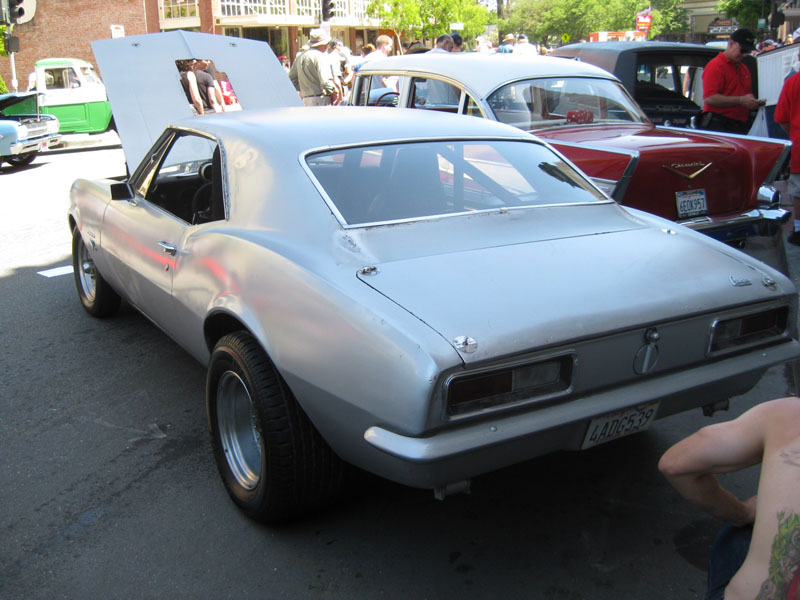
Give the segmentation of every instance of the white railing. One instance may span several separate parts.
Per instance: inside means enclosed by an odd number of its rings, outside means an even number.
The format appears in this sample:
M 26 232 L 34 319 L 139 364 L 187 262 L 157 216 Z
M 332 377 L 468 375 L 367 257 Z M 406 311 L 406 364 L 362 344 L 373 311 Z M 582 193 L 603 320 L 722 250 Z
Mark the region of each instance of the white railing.
M 369 0 L 351 0 L 353 8 L 353 17 L 359 22 L 365 22 L 369 19 L 366 12 L 366 8 L 369 4 Z M 344 9 L 346 13 L 346 4 Z
M 312 17 L 316 21 L 321 20 L 321 0 L 297 0 L 296 4 L 297 8 L 297 16 Z
M 289 15 L 289 7 L 288 0 L 220 0 L 220 10 L 222 16 L 238 16 L 261 15 Z

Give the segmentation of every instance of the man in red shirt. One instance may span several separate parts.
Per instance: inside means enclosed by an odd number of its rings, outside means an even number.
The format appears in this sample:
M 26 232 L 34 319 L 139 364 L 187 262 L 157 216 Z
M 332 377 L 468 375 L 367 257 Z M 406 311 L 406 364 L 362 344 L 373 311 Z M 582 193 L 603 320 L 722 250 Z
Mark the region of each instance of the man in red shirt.
M 700 120 L 699 128 L 717 131 L 746 134 L 748 130 L 750 110 L 757 109 L 764 103 L 753 96 L 750 71 L 742 62 L 745 57 L 754 50 L 755 35 L 747 29 L 738 29 L 731 35 L 726 48 L 706 65 L 702 75 L 704 92 L 704 111 Z
M 794 232 L 789 236 L 788 241 L 793 244 L 800 245 L 800 73 L 796 73 L 785 80 L 774 114 L 774 120 L 788 133 L 792 143 L 790 177 L 788 183 L 788 190 L 793 199 L 794 217 Z

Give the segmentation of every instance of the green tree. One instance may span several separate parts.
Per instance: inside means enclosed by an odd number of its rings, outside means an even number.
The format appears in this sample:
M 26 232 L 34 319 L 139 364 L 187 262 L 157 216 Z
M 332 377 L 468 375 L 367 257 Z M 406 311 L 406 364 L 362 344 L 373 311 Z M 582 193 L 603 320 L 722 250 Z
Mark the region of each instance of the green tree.
M 367 7 L 367 15 L 380 20 L 381 27 L 394 30 L 398 34 L 403 33 L 408 37 L 419 37 L 434 38 L 443 33 L 449 33 L 451 23 L 459 22 L 464 24 L 462 35 L 466 41 L 482 33 L 492 16 L 488 9 L 472 0 L 372 0 Z
M 689 28 L 689 17 L 688 12 L 682 5 L 682 0 L 656 0 L 652 6 L 652 21 L 649 36 L 652 37 L 657 35 L 661 36 L 679 34 L 687 32 Z
M 599 0 L 585 0 L 579 3 L 572 0 L 517 0 L 513 6 L 513 11 L 503 23 L 503 30 L 519 33 L 526 33 L 531 40 L 551 46 L 561 44 L 562 37 L 565 33 L 571 41 L 577 41 L 588 36 L 592 31 L 626 31 L 634 28 L 637 13 L 651 5 L 653 19 L 650 36 L 687 31 L 688 23 L 687 11 L 680 6 L 681 0 Z
M 769 14 L 772 3 L 767 4 L 765 9 L 762 0 L 719 0 L 717 4 L 717 10 L 728 17 L 736 20 L 741 27 L 745 27 L 755 31 L 758 24 L 758 19 Z

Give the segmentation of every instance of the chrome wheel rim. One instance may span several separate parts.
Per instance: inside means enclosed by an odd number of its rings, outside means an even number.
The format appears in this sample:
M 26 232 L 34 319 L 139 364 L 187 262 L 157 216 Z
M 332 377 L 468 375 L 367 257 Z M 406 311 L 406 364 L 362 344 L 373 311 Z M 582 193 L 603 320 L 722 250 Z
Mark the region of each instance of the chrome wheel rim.
M 81 242 L 79 245 L 78 256 L 78 266 L 79 270 L 78 275 L 79 279 L 84 295 L 89 302 L 94 302 L 96 294 L 96 269 L 93 261 L 85 244 Z
M 244 382 L 239 375 L 231 371 L 226 371 L 219 381 L 217 392 L 217 424 L 221 445 L 231 473 L 238 484 L 246 490 L 252 490 L 258 485 L 260 478 L 262 454 L 259 432 L 256 423 L 256 414 L 250 395 Z

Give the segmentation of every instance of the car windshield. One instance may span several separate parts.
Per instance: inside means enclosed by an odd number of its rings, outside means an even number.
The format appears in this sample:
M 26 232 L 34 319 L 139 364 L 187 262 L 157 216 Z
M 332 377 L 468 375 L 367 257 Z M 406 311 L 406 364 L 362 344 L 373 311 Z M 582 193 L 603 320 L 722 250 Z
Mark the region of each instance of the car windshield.
M 573 77 L 553 77 L 526 80 L 510 83 L 500 88 L 489 96 L 488 103 L 498 120 L 527 131 L 562 125 L 576 126 L 597 123 L 642 123 L 647 119 L 618 82 L 606 79 Z
M 488 140 L 463 140 L 376 145 L 334 150 L 309 155 L 306 159 L 307 164 L 343 222 L 349 225 L 416 219 L 434 216 L 488 210 L 509 209 L 605 201 L 605 197 L 593 187 L 575 170 L 550 149 L 536 142 Z

